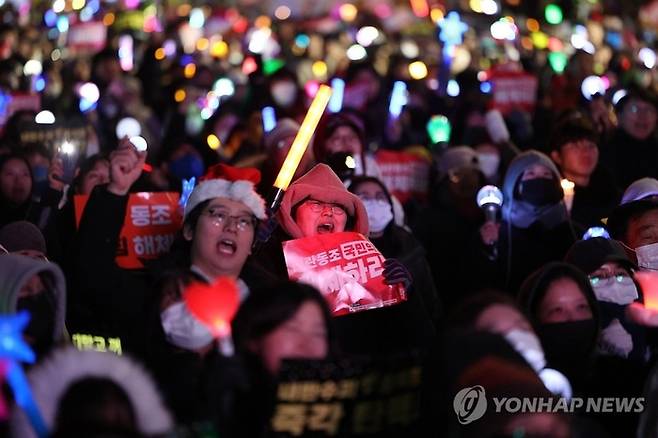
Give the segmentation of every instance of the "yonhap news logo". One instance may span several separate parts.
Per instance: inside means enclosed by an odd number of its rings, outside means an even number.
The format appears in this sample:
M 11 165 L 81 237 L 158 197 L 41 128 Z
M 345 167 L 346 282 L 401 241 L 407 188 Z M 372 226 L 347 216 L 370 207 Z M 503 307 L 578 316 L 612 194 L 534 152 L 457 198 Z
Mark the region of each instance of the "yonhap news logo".
M 453 402 L 453 406 L 460 424 L 465 425 L 481 418 L 485 413 L 487 409 L 487 405 L 486 392 L 482 386 L 477 385 L 472 387 L 465 388 L 457 393 Z
M 569 399 L 562 397 L 493 397 L 489 400 L 493 403 L 495 413 L 517 414 L 530 413 L 572 413 L 576 412 L 622 414 L 627 413 L 642 413 L 645 408 L 645 398 L 641 397 L 635 398 L 628 397 L 624 398 L 607 397 L 585 398 L 576 397 Z M 462 389 L 456 395 L 453 402 L 454 409 L 460 424 L 467 425 L 483 417 L 487 411 L 488 403 L 485 389 L 479 385 Z

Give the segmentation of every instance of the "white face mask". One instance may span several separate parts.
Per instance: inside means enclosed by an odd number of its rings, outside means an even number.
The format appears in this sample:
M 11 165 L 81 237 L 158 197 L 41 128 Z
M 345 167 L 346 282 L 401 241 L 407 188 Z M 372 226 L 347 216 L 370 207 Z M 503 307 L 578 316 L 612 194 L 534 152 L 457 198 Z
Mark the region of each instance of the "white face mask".
M 647 245 L 641 246 L 636 248 L 635 251 L 637 257 L 638 265 L 642 268 L 650 270 L 658 271 L 658 243 L 655 243 Z
M 367 212 L 369 224 L 369 228 L 371 232 L 379 233 L 379 232 L 383 231 L 393 218 L 392 206 L 387 201 L 379 200 L 363 200 L 363 203 Z
M 504 337 L 508 342 L 532 367 L 537 373 L 546 366 L 545 356 L 539 340 L 534 333 L 526 330 L 514 329 L 504 334 Z
M 290 81 L 280 81 L 274 83 L 271 88 L 271 94 L 273 99 L 277 105 L 284 107 L 288 107 L 294 103 L 296 99 L 297 95 L 297 87 L 295 83 Z
M 487 178 L 491 178 L 497 174 L 499 166 L 500 162 L 500 155 L 493 153 L 478 153 L 479 166 L 483 173 Z
M 599 301 L 607 302 L 622 305 L 630 304 L 638 298 L 638 292 L 631 278 L 625 279 L 622 283 L 615 281 L 610 284 L 598 285 L 593 285 L 593 289 L 597 299 Z
M 213 337 L 210 331 L 189 312 L 184 302 L 181 301 L 169 307 L 161 313 L 161 322 L 168 342 L 178 347 L 189 350 L 195 350 L 208 345 L 213 341 Z

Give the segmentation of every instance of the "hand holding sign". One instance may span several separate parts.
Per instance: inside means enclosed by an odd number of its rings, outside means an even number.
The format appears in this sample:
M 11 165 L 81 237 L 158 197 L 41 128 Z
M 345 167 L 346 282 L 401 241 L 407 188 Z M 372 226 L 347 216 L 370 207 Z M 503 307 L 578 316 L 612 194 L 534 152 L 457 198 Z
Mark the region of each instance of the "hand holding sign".
M 111 181 L 108 187 L 108 191 L 121 196 L 126 195 L 132 185 L 140 176 L 146 159 L 146 151 L 139 152 L 131 143 L 128 139 L 122 139 L 118 149 L 111 153 L 110 158 L 110 171 Z
M 412 283 L 412 276 L 406 267 L 397 259 L 386 259 L 383 264 L 384 269 L 382 273 L 384 277 L 384 282 L 388 285 L 392 285 L 401 284 L 405 290 L 409 289 Z

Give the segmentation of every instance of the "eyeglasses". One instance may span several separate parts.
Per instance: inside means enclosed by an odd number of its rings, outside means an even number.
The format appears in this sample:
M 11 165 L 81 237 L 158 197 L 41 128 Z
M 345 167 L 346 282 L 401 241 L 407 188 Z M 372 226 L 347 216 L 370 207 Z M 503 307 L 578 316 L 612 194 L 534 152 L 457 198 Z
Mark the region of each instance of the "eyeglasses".
M 632 278 L 626 273 L 613 273 L 615 274 L 607 273 L 609 274 L 591 275 L 589 276 L 590 284 L 593 286 L 609 286 L 615 283 L 626 284 L 632 283 Z
M 340 216 L 345 215 L 346 211 L 344 207 L 338 204 L 332 203 L 327 203 L 311 199 L 304 203 L 309 206 L 312 212 L 317 213 L 323 212 L 325 208 L 330 208 L 333 215 Z
M 231 223 L 235 222 L 236 228 L 240 231 L 252 230 L 255 229 L 256 220 L 253 216 L 247 215 L 233 216 L 224 211 L 211 208 L 204 212 L 205 215 L 211 218 L 213 225 L 218 226 L 230 226 Z

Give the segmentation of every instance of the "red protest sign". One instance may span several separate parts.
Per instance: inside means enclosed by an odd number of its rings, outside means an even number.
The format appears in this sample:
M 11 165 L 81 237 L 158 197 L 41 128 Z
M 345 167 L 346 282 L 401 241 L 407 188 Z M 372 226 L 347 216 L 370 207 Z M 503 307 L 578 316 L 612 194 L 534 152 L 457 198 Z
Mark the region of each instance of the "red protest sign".
M 519 109 L 530 112 L 534 110 L 537 96 L 537 88 L 538 82 L 535 76 L 520 72 L 504 71 L 506 72 L 495 72 L 491 80 L 493 91 L 493 99 L 492 104 L 493 108 L 497 109 L 504 115 L 516 109 Z
M 130 194 L 123 226 L 120 235 L 116 261 L 119 267 L 130 269 L 138 269 L 144 267 L 139 259 L 154 259 L 168 251 L 178 230 L 182 227 L 182 217 L 178 208 L 179 194 L 171 192 L 155 193 L 142 192 Z M 89 195 L 75 195 L 74 200 L 76 222 L 78 227 Z
M 406 152 L 402 152 L 383 150 L 379 150 L 375 156 L 376 161 L 381 173 L 381 180 L 389 190 L 400 202 L 405 203 L 411 198 L 415 198 L 424 199 L 427 195 L 429 183 L 430 163 L 418 155 Z
M 82 51 L 94 53 L 99 51 L 106 46 L 107 34 L 107 27 L 100 21 L 92 21 L 90 22 L 83 22 L 77 23 L 71 26 L 68 32 L 67 39 L 67 49 L 75 51 Z
M 376 308 L 393 305 L 406 300 L 406 294 L 401 285 L 392 286 L 386 285 L 382 274 L 384 258 L 374 245 L 361 234 L 352 232 L 341 232 L 292 240 L 283 243 L 284 254 L 290 279 L 309 284 L 315 287 L 323 294 L 335 316 Z

